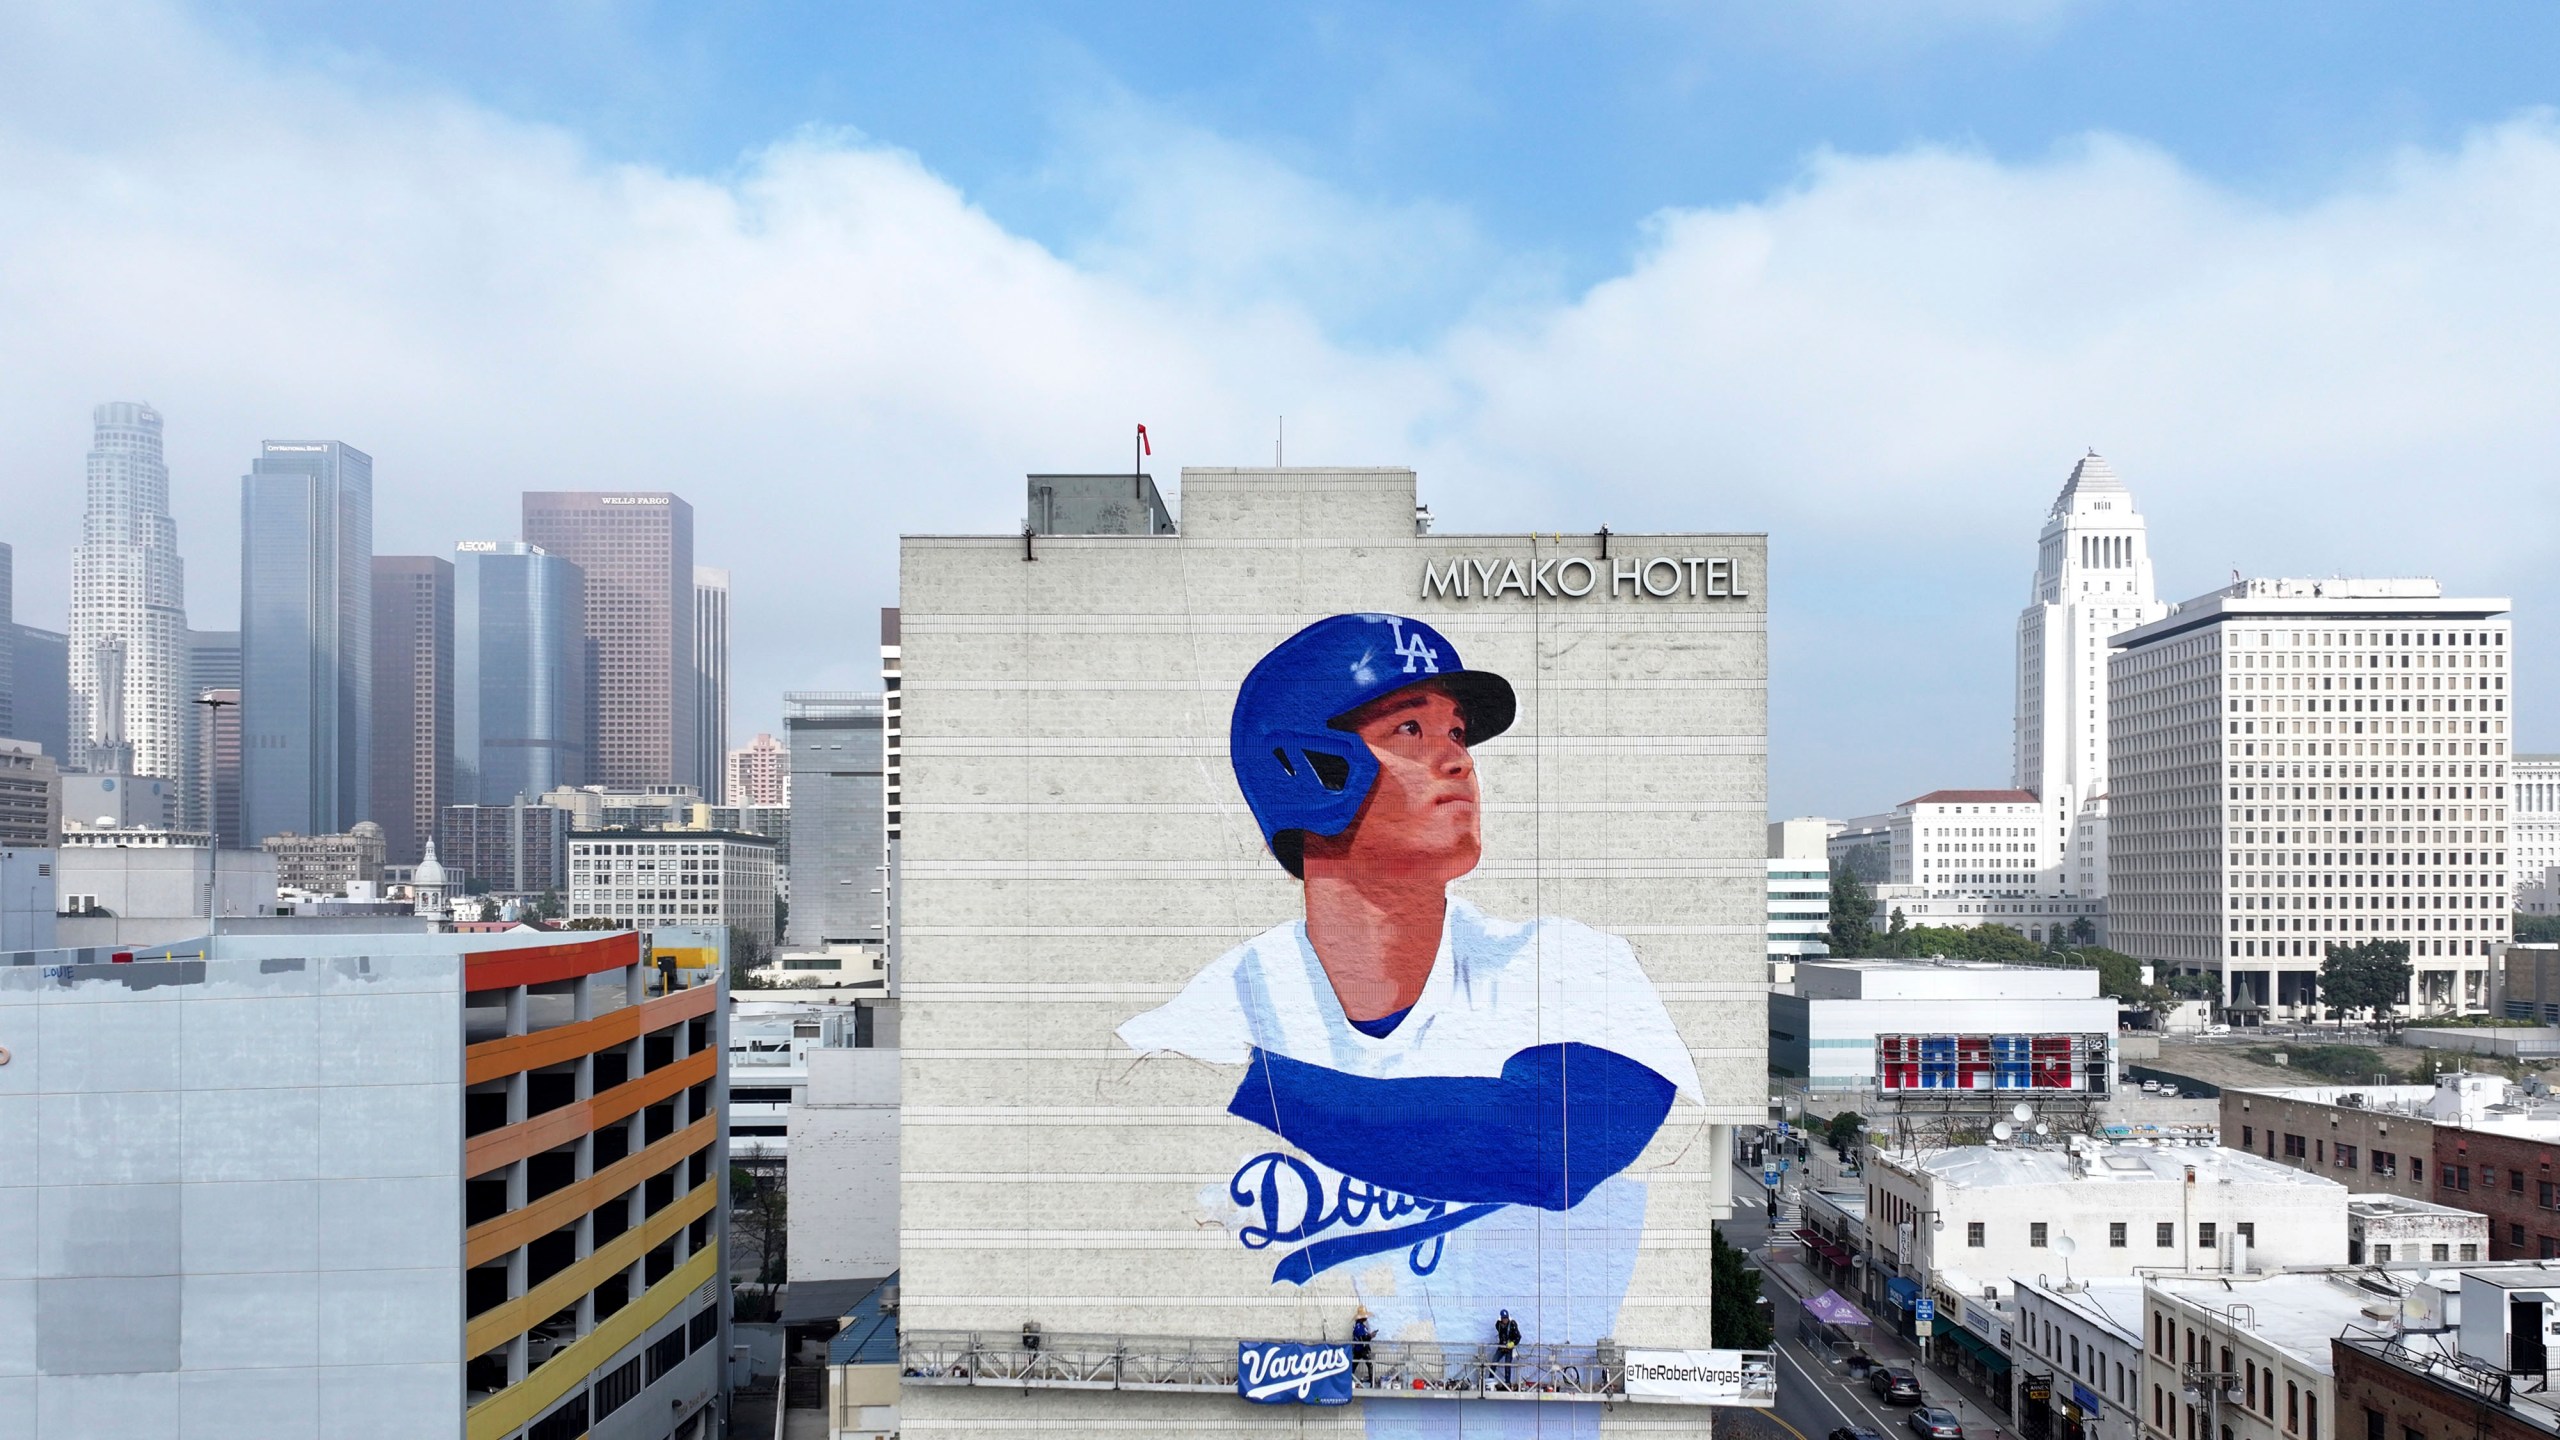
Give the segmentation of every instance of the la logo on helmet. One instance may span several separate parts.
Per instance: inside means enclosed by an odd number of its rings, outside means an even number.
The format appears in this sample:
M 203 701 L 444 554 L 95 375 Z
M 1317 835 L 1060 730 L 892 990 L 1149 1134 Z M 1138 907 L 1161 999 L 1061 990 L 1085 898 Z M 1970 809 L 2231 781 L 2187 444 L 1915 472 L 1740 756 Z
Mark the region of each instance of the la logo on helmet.
M 1410 637 L 1405 636 L 1400 618 L 1387 617 L 1395 638 L 1394 650 L 1405 662 L 1402 674 L 1423 673 L 1438 674 L 1437 652 L 1431 648 L 1422 634 L 1418 632 Z

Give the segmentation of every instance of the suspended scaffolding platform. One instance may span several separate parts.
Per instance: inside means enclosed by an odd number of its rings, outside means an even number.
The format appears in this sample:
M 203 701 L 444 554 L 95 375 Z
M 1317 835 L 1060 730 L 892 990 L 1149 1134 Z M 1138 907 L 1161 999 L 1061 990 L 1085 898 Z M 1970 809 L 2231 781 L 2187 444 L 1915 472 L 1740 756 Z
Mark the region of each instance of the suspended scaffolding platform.
M 1189 1337 L 907 1330 L 900 1334 L 901 1377 L 905 1384 L 1234 1394 L 1238 1390 L 1239 1341 Z M 1628 1401 L 1622 1347 L 1522 1344 L 1506 1359 L 1491 1345 L 1374 1341 L 1353 1362 L 1353 1395 L 1557 1403 L 1616 1403 Z

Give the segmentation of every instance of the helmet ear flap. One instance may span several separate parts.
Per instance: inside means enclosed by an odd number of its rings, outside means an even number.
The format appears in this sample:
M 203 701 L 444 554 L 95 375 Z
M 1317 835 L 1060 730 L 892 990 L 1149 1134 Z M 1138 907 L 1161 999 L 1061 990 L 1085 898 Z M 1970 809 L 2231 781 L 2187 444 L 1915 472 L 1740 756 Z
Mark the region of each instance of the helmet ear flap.
M 1256 756 L 1249 770 L 1253 780 L 1247 795 L 1258 811 L 1287 814 L 1295 822 L 1285 828 L 1326 836 L 1340 835 L 1356 817 L 1378 775 L 1378 761 L 1359 737 L 1339 731 L 1275 730 L 1264 735 L 1268 756 Z

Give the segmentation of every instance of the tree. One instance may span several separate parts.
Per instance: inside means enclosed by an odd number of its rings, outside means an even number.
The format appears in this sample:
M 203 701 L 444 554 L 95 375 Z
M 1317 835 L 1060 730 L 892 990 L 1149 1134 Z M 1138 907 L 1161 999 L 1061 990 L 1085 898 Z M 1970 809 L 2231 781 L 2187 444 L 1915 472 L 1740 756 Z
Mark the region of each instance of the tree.
M 1711 1275 L 1711 1344 L 1718 1349 L 1768 1349 L 1774 1330 L 1761 1295 L 1761 1272 L 1747 1263 L 1747 1256 L 1717 1233 L 1713 1236 Z
M 2115 997 L 2124 1004 L 2157 1011 L 2167 1008 L 2175 997 L 2171 988 L 2145 983 L 2142 978 L 2142 962 L 2124 953 L 2097 946 L 2085 946 L 2065 953 L 2066 959 L 2077 968 L 2095 968 L 2099 973 L 2099 993 Z
M 2408 941 L 2378 939 L 2330 947 L 2322 964 L 2319 984 L 2323 1000 L 2340 1010 L 2341 1029 L 2346 1009 L 2369 1009 L 2376 1025 L 2387 1023 L 2394 1008 L 2406 994 L 2412 973 Z
M 2532 915 L 2518 912 L 2511 917 L 2514 943 L 2548 944 L 2560 941 L 2560 915 Z
M 548 921 L 556 921 L 562 918 L 565 907 L 556 889 L 546 889 L 533 903 L 531 910 L 532 917 Z
M 1852 871 L 1844 867 L 1834 873 L 1830 882 L 1828 948 L 1830 955 L 1841 957 L 1855 957 L 1867 954 L 1873 942 L 1872 916 L 1874 903 L 1872 893 L 1864 882 Z
M 2088 947 L 2095 944 L 2095 928 L 2091 920 L 2085 915 L 2075 919 L 2069 928 L 2069 937 L 2072 944 L 2078 947 Z
M 746 1296 L 741 1294 L 738 1307 L 740 1319 L 752 1308 L 759 1320 L 773 1313 L 775 1291 L 787 1276 L 788 1199 L 784 1172 L 776 1161 L 731 1166 L 732 1225 L 753 1248 L 758 1264 L 754 1283 L 762 1288 L 761 1300 L 751 1307 Z
M 1868 1126 L 1862 1115 L 1853 1111 L 1843 1111 L 1831 1117 L 1825 1127 L 1825 1137 L 1834 1150 L 1843 1150 L 1865 1137 Z
M 2181 972 L 2169 976 L 2166 988 L 2172 996 L 2180 1000 L 2209 999 L 2217 998 L 2218 989 L 2212 977 L 2199 972 Z
M 1898 940 L 1909 928 L 1907 917 L 1903 909 L 1897 906 L 1891 910 L 1887 932 L 1888 940 Z

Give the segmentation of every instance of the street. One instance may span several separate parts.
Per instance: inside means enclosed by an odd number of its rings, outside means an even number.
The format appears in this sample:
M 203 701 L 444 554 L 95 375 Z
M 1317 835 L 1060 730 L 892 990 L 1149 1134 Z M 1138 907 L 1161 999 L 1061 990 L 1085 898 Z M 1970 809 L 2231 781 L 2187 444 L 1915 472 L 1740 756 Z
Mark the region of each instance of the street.
M 1913 1407 L 1882 1405 L 1864 1383 L 1849 1381 L 1797 1338 L 1800 1300 L 1827 1287 L 1797 1262 L 1772 1257 L 1766 1244 L 1767 1228 L 1759 1197 L 1765 1194 L 1757 1173 L 1737 1168 L 1735 1217 L 1721 1227 L 1727 1242 L 1746 1250 L 1764 1275 L 1763 1293 L 1768 1297 L 1779 1376 L 1778 1404 L 1772 1418 L 1803 1440 L 1821 1440 L 1838 1427 L 1869 1430 L 1889 1440 L 1912 1440 L 1907 1421 Z M 1920 1378 L 1926 1404 L 1955 1410 L 1968 1440 L 2014 1440 L 2014 1430 L 1985 1406 L 1981 1397 L 1949 1375 L 1922 1364 L 1910 1344 L 1880 1326 L 1860 1333 L 1864 1352 L 1883 1363 L 1914 1366 Z M 1844 1297 L 1866 1309 L 1859 1296 Z

